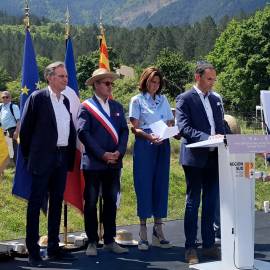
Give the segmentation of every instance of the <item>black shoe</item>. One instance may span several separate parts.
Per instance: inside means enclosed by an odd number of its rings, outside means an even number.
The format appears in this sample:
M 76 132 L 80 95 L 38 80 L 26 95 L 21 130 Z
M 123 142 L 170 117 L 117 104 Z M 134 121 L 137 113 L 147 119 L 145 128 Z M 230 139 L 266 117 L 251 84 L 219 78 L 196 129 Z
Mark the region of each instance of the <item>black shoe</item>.
M 28 263 L 30 267 L 34 267 L 39 268 L 46 267 L 46 263 L 43 261 L 41 257 L 34 257 L 30 255 L 29 254 Z
M 52 252 L 54 253 L 48 253 L 48 259 L 56 260 L 60 260 L 71 261 L 77 260 L 77 258 L 70 253 L 65 251 L 61 249 L 57 249 L 59 250 Z

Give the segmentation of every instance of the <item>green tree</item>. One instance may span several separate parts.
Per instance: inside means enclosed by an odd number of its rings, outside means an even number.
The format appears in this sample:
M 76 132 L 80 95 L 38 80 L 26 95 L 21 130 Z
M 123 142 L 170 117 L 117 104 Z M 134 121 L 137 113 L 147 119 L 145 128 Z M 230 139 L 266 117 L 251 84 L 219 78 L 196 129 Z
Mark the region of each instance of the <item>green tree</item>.
M 270 78 L 270 45 L 269 41 L 270 17 L 270 8 L 268 5 L 264 10 L 258 12 L 253 16 L 246 20 L 239 22 L 233 20 L 217 41 L 214 50 L 209 54 L 208 58 L 216 67 L 219 75 L 218 78 L 221 89 L 221 93 L 227 101 L 227 105 L 232 109 L 247 112 L 254 111 L 255 106 L 259 104 L 260 90 L 264 89 L 268 89 Z
M 79 89 L 86 90 L 87 86 L 85 84 L 86 80 L 90 77 L 94 70 L 98 68 L 99 66 L 99 60 L 100 54 L 99 50 L 97 50 L 92 52 L 88 55 L 83 55 L 78 57 L 77 66 L 76 64 L 77 74 L 77 78 L 79 86 Z M 115 50 L 111 48 L 108 48 L 109 60 L 110 64 L 110 68 L 112 71 L 120 67 L 119 66 L 118 56 Z
M 138 86 L 138 78 L 123 78 L 125 79 L 120 79 L 115 81 L 115 84 L 113 90 L 113 98 L 122 104 L 126 113 L 128 112 L 128 108 L 131 97 L 132 97 L 139 93 Z
M 7 82 L 11 80 L 11 77 L 5 69 L 1 66 L 0 67 L 0 90 L 5 90 L 6 88 L 6 86 Z
M 196 43 L 196 37 L 195 37 L 193 28 L 189 27 L 188 26 L 185 30 L 185 32 L 183 38 L 183 47 L 182 49 L 184 58 L 188 60 L 194 59 L 195 55 Z
M 162 49 L 166 47 L 165 38 L 161 30 L 162 29 L 158 29 L 154 31 L 153 30 L 150 34 L 149 32 L 149 37 L 148 42 L 149 40 L 148 46 L 149 44 L 146 56 L 144 60 L 144 64 L 147 65 L 152 64 L 155 60 L 156 56 Z
M 218 32 L 216 23 L 215 22 L 211 16 L 209 16 L 202 20 L 198 27 L 198 32 L 195 34 L 196 40 L 195 56 L 197 59 L 203 56 L 207 55 L 207 53 L 213 49 L 216 40 L 218 36 Z
M 39 80 L 44 82 L 45 81 L 44 76 L 44 71 L 47 66 L 51 63 L 51 60 L 49 58 L 38 55 L 37 55 L 36 59 L 38 67 L 39 75 Z
M 21 81 L 18 79 L 14 81 L 9 81 L 6 85 L 7 90 L 11 93 L 12 99 L 13 102 L 17 104 L 19 104 L 21 89 Z
M 166 86 L 164 90 L 170 97 L 174 98 L 181 92 L 185 91 L 185 86 L 190 80 L 192 76 L 190 69 L 189 63 L 184 60 L 183 55 L 174 51 L 170 51 L 167 47 L 158 54 L 156 62 L 156 66 L 160 68 L 165 78 Z
M 76 64 L 77 74 L 77 78 L 80 91 L 81 90 L 86 90 L 87 88 L 87 86 L 85 84 L 86 80 L 90 77 L 93 72 L 98 66 L 98 59 L 96 54 L 91 53 L 90 55 L 83 55 L 78 57 L 77 66 Z

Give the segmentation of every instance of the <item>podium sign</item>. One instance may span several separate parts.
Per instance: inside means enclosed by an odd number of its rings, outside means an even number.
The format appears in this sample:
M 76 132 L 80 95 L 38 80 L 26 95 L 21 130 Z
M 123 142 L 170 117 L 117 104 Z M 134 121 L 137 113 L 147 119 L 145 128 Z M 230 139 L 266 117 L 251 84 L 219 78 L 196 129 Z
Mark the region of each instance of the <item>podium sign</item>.
M 261 153 L 270 152 L 270 136 L 268 135 L 227 135 L 227 140 L 229 147 L 230 154 L 231 153 Z
M 255 165 L 255 152 L 265 152 L 269 147 L 270 136 L 251 135 L 227 135 L 227 145 L 226 147 L 222 138 L 212 140 L 208 140 L 201 142 L 188 145 L 189 148 L 206 147 L 218 147 L 219 170 L 220 205 L 221 227 L 221 253 L 222 257 L 221 261 L 191 265 L 191 268 L 206 270 L 232 270 L 245 269 L 270 270 L 270 263 L 254 260 L 254 241 L 255 183 L 254 175 Z

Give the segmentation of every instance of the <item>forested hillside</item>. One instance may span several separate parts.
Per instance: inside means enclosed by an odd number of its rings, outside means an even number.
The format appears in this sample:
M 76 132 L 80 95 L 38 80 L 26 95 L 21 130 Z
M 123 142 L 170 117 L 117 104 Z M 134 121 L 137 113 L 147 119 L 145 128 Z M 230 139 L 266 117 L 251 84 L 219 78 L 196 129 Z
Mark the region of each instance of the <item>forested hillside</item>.
M 218 80 L 214 88 L 223 95 L 227 107 L 234 111 L 254 112 L 254 108 L 259 102 L 259 96 L 260 90 L 269 88 L 270 76 L 270 29 L 270 5 L 263 10 L 257 12 L 248 18 L 230 20 L 227 16 L 217 25 L 212 17 L 206 17 L 201 21 L 191 25 L 163 27 L 154 27 L 150 24 L 145 28 L 137 28 L 131 29 L 113 26 L 105 26 L 107 43 L 109 47 L 109 58 L 113 67 L 117 67 L 121 64 L 132 65 L 139 74 L 146 65 L 156 65 L 161 69 L 169 83 L 164 92 L 173 100 L 178 93 L 184 91 L 192 82 L 192 73 L 194 69 L 194 65 L 198 60 L 207 59 L 216 66 L 218 73 Z M 20 75 L 24 37 L 24 28 L 22 24 L 16 26 L 16 18 L 10 17 L 5 14 L 0 14 L 0 21 L 14 24 L 0 24 L 0 85 L 1 89 L 7 88 L 13 91 L 17 91 L 15 96 L 19 97 L 20 87 Z M 77 68 L 77 75 L 81 91 L 85 89 L 85 81 L 97 66 L 99 54 L 98 49 L 99 43 L 97 37 L 100 32 L 96 24 L 89 26 L 74 26 L 71 31 Z M 41 74 L 47 64 L 54 60 L 63 60 L 65 51 L 64 24 L 38 21 L 38 25 L 31 24 L 31 33 Z M 137 83 L 136 79 L 131 82 L 119 82 L 120 87 L 115 88 L 121 90 L 115 96 L 126 103 L 130 95 L 134 94 L 134 87 Z
M 208 17 L 203 20 L 193 25 L 188 25 L 181 27 L 153 27 L 129 29 L 125 28 L 106 26 L 106 37 L 108 46 L 112 47 L 117 56 L 118 62 L 128 65 L 137 65 L 144 66 L 153 63 L 161 49 L 166 48 L 177 51 L 183 54 L 185 60 L 188 60 L 201 58 L 208 54 L 213 47 L 216 39 L 225 25 L 217 25 L 211 17 Z M 2 66 L 12 78 L 16 78 L 20 73 L 24 36 L 24 28 L 22 24 L 20 26 L 16 25 L 0 25 L 0 67 Z M 43 25 L 31 25 L 31 32 L 35 48 L 37 54 L 52 60 L 56 60 L 63 59 L 65 50 L 64 31 L 64 25 L 59 23 L 43 23 Z M 71 34 L 73 39 L 74 51 L 76 59 L 80 55 L 88 54 L 93 51 L 97 50 L 99 45 L 97 37 L 99 33 L 98 27 L 94 25 L 92 26 L 77 26 L 72 28 Z M 0 21 L 5 19 L 11 20 L 4 14 L 0 15 Z
M 63 22 L 65 10 L 68 4 L 72 17 L 73 24 L 87 24 L 98 23 L 101 13 L 105 24 L 134 27 L 139 26 L 146 26 L 150 23 L 155 26 L 164 25 L 182 25 L 188 23 L 193 23 L 199 21 L 208 16 L 210 16 L 217 22 L 226 15 L 231 17 L 243 13 L 249 14 L 260 8 L 264 7 L 268 0 L 177 0 L 91 0 L 78 0 L 74 1 L 70 0 L 30 0 L 30 11 L 40 17 L 46 17 L 53 21 Z M 24 5 L 24 1 L 20 0 L 2 0 L 0 3 L 0 9 L 7 11 L 7 13 L 18 16 L 23 14 Z

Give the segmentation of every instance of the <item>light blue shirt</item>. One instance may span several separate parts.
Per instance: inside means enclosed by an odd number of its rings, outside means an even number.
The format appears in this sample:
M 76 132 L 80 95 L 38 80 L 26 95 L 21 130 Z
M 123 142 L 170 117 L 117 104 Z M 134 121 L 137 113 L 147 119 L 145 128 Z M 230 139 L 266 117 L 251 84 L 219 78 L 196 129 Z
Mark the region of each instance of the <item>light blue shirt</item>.
M 13 127 L 16 127 L 16 122 L 10 110 L 10 104 L 11 104 L 10 102 L 6 104 L 1 103 L 2 107 L 0 113 L 0 121 L 2 126 L 4 130 L 6 130 Z M 14 115 L 17 121 L 20 119 L 20 112 L 19 107 L 15 104 L 12 105 Z
M 162 119 L 164 122 L 174 119 L 170 105 L 167 99 L 164 95 L 156 95 L 154 100 L 149 93 L 142 93 L 132 97 L 129 107 L 129 117 L 139 120 L 139 128 L 144 129 L 149 129 L 149 125 Z

